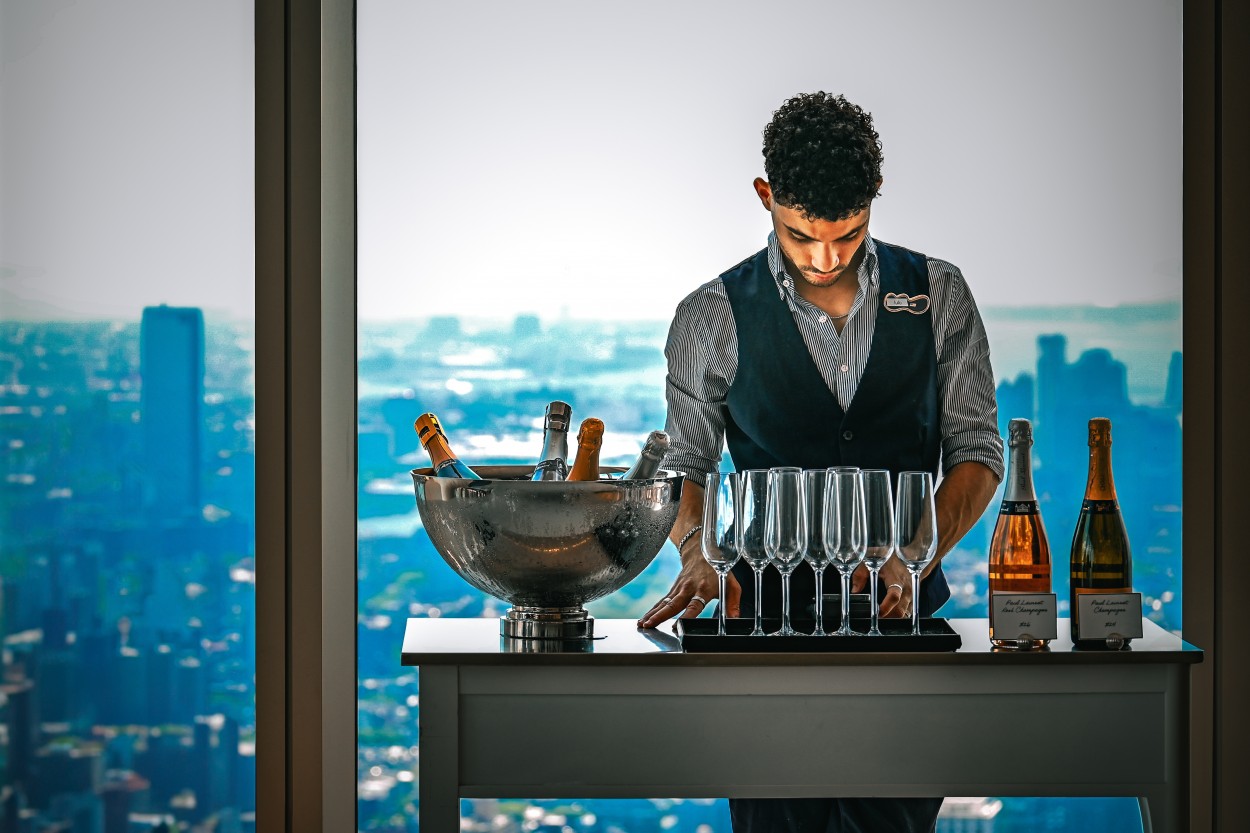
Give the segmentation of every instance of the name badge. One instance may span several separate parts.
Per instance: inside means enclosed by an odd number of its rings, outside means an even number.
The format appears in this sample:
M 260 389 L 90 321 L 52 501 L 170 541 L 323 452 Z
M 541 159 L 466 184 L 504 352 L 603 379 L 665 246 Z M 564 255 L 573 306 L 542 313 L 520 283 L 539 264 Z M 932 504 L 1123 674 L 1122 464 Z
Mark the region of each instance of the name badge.
M 991 597 L 990 616 L 995 639 L 1012 640 L 1037 640 L 1057 638 L 1057 612 L 1056 593 L 1024 593 L 994 592 Z
M 1077 596 L 1078 612 L 1078 639 L 1141 638 L 1143 633 L 1141 593 L 1082 593 Z
M 883 301 L 884 308 L 889 312 L 907 312 L 918 315 L 923 314 L 929 310 L 930 304 L 929 296 L 925 295 L 910 296 L 902 293 L 888 293 Z

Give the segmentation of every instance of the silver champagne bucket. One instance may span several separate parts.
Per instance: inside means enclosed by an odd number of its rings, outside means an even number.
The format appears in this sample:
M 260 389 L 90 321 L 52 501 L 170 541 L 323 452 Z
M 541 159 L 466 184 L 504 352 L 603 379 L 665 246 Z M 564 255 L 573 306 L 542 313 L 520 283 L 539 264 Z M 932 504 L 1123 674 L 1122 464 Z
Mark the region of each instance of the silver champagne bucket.
M 605 477 L 625 471 L 622 467 L 601 467 L 599 481 L 530 481 L 533 466 L 475 466 L 482 480 L 436 477 L 431 468 L 412 469 L 417 506 L 429 538 L 446 563 L 471 585 L 513 605 L 501 619 L 502 636 L 539 639 L 587 639 L 593 637 L 593 620 L 582 605 L 620 589 L 645 569 L 662 547 L 676 520 L 683 476 L 663 469 L 654 478 L 643 480 L 612 480 Z

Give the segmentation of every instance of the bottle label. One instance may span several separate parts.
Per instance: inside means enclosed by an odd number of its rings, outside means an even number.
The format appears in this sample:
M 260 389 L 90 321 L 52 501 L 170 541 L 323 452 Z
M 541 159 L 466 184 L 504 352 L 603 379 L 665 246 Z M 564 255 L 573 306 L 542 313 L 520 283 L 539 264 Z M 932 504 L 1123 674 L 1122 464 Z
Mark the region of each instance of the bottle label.
M 567 478 L 568 470 L 567 462 L 563 459 L 558 457 L 540 462 L 535 468 L 534 476 L 537 480 L 540 474 L 554 473 L 555 476 L 542 478 L 545 479 L 554 479 L 563 480 Z
M 465 473 L 463 464 L 457 458 L 449 458 L 434 466 L 435 474 L 440 477 L 457 478 L 464 478 L 468 479 Z
M 1082 504 L 1082 511 L 1092 514 L 1115 514 L 1119 512 L 1118 500 L 1093 500 L 1085 499 Z
M 1029 515 L 1034 516 L 1039 514 L 1039 508 L 1037 502 L 1032 500 L 1026 501 L 1013 501 L 1005 500 L 1001 503 L 1000 510 L 1000 515 Z
M 991 596 L 989 609 L 990 623 L 993 639 L 1013 641 L 1028 640 L 1051 640 L 1057 638 L 1057 598 L 1055 593 L 1028 593 L 994 592 Z
M 1078 589 L 1075 596 L 1077 623 L 1077 638 L 1081 640 L 1097 640 L 1141 638 L 1143 634 L 1141 593 L 1110 593 Z

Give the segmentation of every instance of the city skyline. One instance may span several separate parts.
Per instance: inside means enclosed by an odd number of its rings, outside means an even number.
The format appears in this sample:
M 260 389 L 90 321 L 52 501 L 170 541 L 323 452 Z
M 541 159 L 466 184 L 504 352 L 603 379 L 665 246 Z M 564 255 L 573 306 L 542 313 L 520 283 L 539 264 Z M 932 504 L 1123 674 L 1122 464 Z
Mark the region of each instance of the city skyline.
M 103 807 L 104 827 L 83 826 L 85 833 L 115 833 L 126 814 L 190 823 L 212 812 L 224 830 L 251 830 L 255 717 L 251 676 L 255 650 L 253 528 L 254 495 L 250 331 L 205 317 L 203 515 L 152 525 L 131 510 L 145 483 L 143 415 L 142 324 L 0 324 L 0 417 L 12 442 L 0 451 L 6 499 L 0 505 L 7 568 L 0 579 L 0 628 L 6 633 L 0 715 L 10 728 L 0 739 L 0 769 L 39 818 L 89 817 Z M 418 523 L 408 469 L 421 459 L 411 420 L 422 410 L 439 412 L 456 445 L 492 436 L 502 444 L 478 448 L 473 461 L 524 462 L 538 452 L 533 420 L 550 398 L 566 398 L 578 412 L 602 415 L 617 439 L 611 455 L 635 455 L 640 437 L 663 421 L 661 323 L 545 326 L 520 315 L 507 326 L 468 337 L 457 319 L 436 317 L 417 327 L 365 327 L 358 374 L 375 392 L 362 397 L 358 409 L 359 784 L 361 831 L 411 832 L 418 757 L 412 732 L 420 708 L 415 674 L 396 663 L 396 649 L 408 616 L 498 616 L 502 605 L 467 586 L 434 552 Z M 1087 404 L 1106 410 L 1116 424 L 1118 447 L 1141 451 L 1116 457 L 1136 561 L 1135 582 L 1151 618 L 1176 628 L 1180 615 L 1179 355 L 1170 357 L 1161 395 L 1146 405 L 1128 401 L 1129 364 L 1105 349 L 1073 351 L 1066 336 L 1051 330 L 1035 341 L 1033 370 L 998 387 L 1002 408 L 1038 419 L 1038 488 L 1057 560 L 1084 482 L 1080 409 Z M 723 830 L 723 804 L 582 801 L 587 830 L 609 831 L 625 819 L 676 819 L 674 831 Z M 997 506 L 992 504 L 977 527 L 946 558 L 954 596 L 942 616 L 985 615 L 985 547 Z M 596 617 L 633 617 L 670 585 L 676 557 L 665 550 L 631 585 L 592 605 Z M 1141 317 L 1096 310 L 1072 320 L 1095 324 L 1126 345 L 1146 333 Z M 1065 811 L 1064 801 L 1045 805 L 1052 818 L 1135 815 L 1108 800 Z M 1027 800 L 1004 798 L 995 831 L 1029 831 Z M 474 825 L 501 814 L 513 818 L 553 803 L 516 801 L 506 811 L 488 802 L 473 808 Z M 84 675 L 109 682 L 87 690 L 67 683 Z M 198 375 L 194 345 L 186 376 Z M 1079 391 L 1076 403 L 1055 394 Z M 0 814 L 19 805 L 0 800 Z

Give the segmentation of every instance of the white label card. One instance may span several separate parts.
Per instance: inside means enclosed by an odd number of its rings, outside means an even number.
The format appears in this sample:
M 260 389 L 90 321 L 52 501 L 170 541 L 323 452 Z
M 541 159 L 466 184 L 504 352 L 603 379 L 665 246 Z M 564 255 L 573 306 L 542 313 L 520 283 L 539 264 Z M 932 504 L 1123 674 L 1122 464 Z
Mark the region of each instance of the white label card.
M 1141 593 L 1082 593 L 1077 596 L 1078 612 L 1078 639 L 1141 638 L 1143 634 Z
M 996 592 L 991 596 L 990 615 L 995 639 L 1011 640 L 1057 639 L 1057 612 L 1056 595 L 1052 593 L 1024 593 Z

